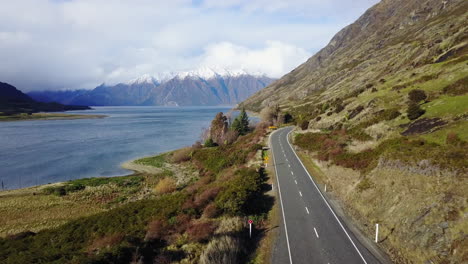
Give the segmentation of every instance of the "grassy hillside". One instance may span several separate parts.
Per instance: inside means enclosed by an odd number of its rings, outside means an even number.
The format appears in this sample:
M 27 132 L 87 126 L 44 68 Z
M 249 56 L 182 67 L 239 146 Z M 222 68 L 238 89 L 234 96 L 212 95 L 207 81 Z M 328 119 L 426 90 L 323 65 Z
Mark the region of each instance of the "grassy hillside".
M 255 111 L 279 105 L 282 111 L 292 114 L 299 128 L 293 137 L 295 143 L 301 150 L 301 156 L 316 179 L 322 184 L 327 184 L 330 195 L 341 201 L 342 205 L 370 238 L 374 236 L 376 222 L 381 226 L 381 239 L 379 243 L 397 263 L 464 263 L 468 258 L 467 226 L 468 152 L 468 3 L 464 1 L 445 2 L 425 0 L 407 1 L 383 1 L 370 9 L 354 23 L 339 32 L 325 48 L 287 75 L 247 100 L 241 105 Z

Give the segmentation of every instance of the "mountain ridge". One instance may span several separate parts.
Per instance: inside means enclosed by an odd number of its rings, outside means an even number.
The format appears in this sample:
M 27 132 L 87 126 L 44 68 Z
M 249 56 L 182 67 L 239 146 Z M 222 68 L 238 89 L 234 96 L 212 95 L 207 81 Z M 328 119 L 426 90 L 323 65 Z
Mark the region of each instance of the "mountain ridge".
M 167 73 L 156 76 L 146 74 L 126 82 L 113 85 L 102 84 L 92 90 L 58 91 L 35 91 L 28 93 L 31 97 L 42 101 L 49 102 L 54 101 L 79 105 L 112 106 L 149 105 L 170 106 L 209 105 L 235 105 L 266 86 L 274 80 L 264 75 L 253 75 L 241 70 L 215 70 L 208 68 L 201 68 L 200 70 L 175 73 L 171 75 Z

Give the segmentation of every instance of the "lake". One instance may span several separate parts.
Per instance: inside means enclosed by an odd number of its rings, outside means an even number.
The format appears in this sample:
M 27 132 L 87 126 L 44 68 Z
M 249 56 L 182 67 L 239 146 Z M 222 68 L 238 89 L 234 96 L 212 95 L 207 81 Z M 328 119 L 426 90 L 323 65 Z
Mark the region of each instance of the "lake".
M 172 108 L 164 107 L 95 107 L 90 111 L 70 111 L 66 113 L 93 114 L 101 114 L 109 116 L 101 119 L 59 120 L 44 120 L 9 122 L 0 122 L 0 178 L 6 189 L 13 189 L 80 178 L 124 175 L 132 173 L 120 167 L 123 162 L 141 157 L 168 151 L 191 145 L 199 139 L 203 128 L 207 128 L 217 112 L 228 112 L 230 107 L 177 107 Z

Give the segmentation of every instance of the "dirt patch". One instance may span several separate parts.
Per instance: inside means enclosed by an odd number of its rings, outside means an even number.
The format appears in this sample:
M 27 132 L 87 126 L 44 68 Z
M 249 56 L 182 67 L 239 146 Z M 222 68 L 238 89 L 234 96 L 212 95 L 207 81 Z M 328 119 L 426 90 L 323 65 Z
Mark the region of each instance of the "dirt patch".
M 401 133 L 404 137 L 405 136 L 416 134 L 422 134 L 434 132 L 443 126 L 447 124 L 447 122 L 439 118 L 434 118 L 430 119 L 426 118 L 422 118 L 410 124 L 409 125 L 407 129 L 403 132 Z

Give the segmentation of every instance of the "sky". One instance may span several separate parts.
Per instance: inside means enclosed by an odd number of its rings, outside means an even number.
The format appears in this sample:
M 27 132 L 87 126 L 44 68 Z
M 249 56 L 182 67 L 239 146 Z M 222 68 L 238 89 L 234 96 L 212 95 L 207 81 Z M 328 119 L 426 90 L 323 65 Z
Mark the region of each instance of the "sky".
M 275 78 L 279 78 L 301 64 L 326 45 L 339 30 L 354 21 L 379 0 L 183 0 L 0 0 L 0 81 L 9 83 L 24 91 L 56 89 L 91 89 L 102 83 L 113 84 L 130 80 L 145 74 L 155 75 L 165 72 L 175 72 L 193 70 L 202 67 L 234 69 L 242 69 L 248 72 L 260 72 Z

